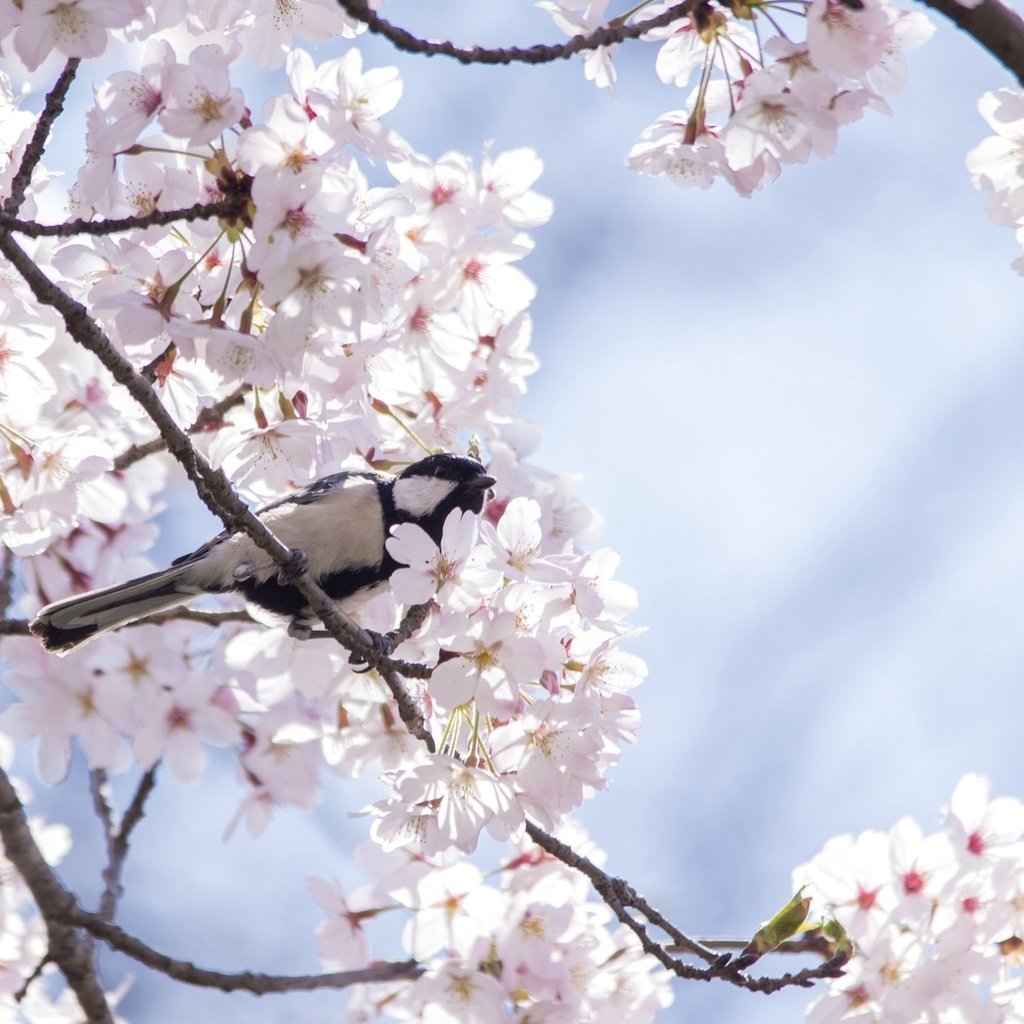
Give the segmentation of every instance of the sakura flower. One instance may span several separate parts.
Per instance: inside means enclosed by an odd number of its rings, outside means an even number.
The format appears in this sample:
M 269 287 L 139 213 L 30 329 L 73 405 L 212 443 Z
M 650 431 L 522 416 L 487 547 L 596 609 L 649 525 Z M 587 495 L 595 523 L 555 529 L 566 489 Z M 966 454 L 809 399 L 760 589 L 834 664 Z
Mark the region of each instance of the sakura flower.
M 363 919 L 374 915 L 374 910 L 359 911 L 354 909 L 340 886 L 317 877 L 309 877 L 306 886 L 316 901 L 329 915 L 318 927 L 317 932 L 321 961 L 326 970 L 351 970 L 366 966 L 369 961 L 367 938 L 362 925 Z
M 523 827 L 524 815 L 510 782 L 452 757 L 435 756 L 430 763 L 400 773 L 391 780 L 393 796 L 367 809 L 376 816 L 372 829 L 374 840 L 387 850 L 414 843 L 428 856 L 454 847 L 465 852 L 474 851 L 483 828 L 495 838 L 504 839 Z
M 586 35 L 605 24 L 608 0 L 538 0 L 535 6 L 550 13 L 558 28 L 569 36 Z M 616 74 L 612 60 L 615 46 L 606 46 L 583 52 L 585 77 L 599 88 L 609 88 L 614 96 Z
M 163 81 L 164 108 L 159 115 L 160 124 L 169 135 L 186 140 L 187 145 L 192 147 L 211 142 L 241 119 L 245 108 L 244 98 L 240 90 L 231 87 L 228 74 L 229 57 L 220 46 L 209 44 L 198 47 L 191 52 L 188 65 L 176 64 L 166 70 Z
M 317 326 L 343 327 L 349 318 L 362 272 L 359 262 L 336 241 L 312 240 L 299 243 L 292 248 L 286 260 L 265 269 L 260 279 L 266 302 L 275 306 L 274 328 L 300 338 L 308 338 Z
M 56 392 L 56 384 L 51 374 L 40 358 L 53 342 L 53 332 L 38 323 L 16 323 L 4 307 L 0 305 L 0 399 L 8 425 L 20 423 L 27 427 L 34 419 L 40 404 Z
M 404 150 L 391 131 L 380 124 L 380 119 L 395 107 L 402 95 L 403 86 L 397 67 L 383 67 L 364 70 L 361 51 L 353 48 L 339 58 L 321 65 L 316 75 L 316 82 L 307 93 L 308 101 L 324 123 L 324 130 L 340 145 L 351 143 L 368 153 L 386 158 L 400 156 Z
M 756 72 L 745 81 L 741 98 L 737 104 L 736 111 L 722 132 L 728 165 L 735 170 L 752 167 L 764 153 L 783 162 L 806 159 L 804 147 L 816 115 L 809 110 L 772 75 L 766 72 Z
M 935 25 L 921 12 L 887 8 L 886 12 L 890 22 L 891 30 L 881 57 L 868 71 L 868 77 L 872 87 L 885 94 L 893 94 L 903 91 L 909 80 L 909 71 L 905 53 L 929 41 L 935 31 Z
M 855 941 L 871 942 L 878 934 L 896 903 L 887 834 L 876 831 L 866 831 L 855 838 L 849 835 L 833 837 L 809 863 L 794 870 L 793 883 L 795 888 L 806 885 L 810 894 L 835 916 Z
M 969 774 L 961 780 L 954 791 L 946 814 L 962 863 L 973 864 L 976 860 L 1005 856 L 1021 856 L 1021 837 L 1024 832 L 1024 805 L 1012 797 L 989 798 L 989 781 L 981 775 Z
M 278 97 L 268 102 L 263 124 L 247 128 L 241 136 L 238 146 L 238 164 L 250 175 L 265 167 L 296 173 L 317 162 L 334 147 L 334 142 L 323 130 L 318 119 L 311 119 L 305 107 L 290 97 Z M 276 181 L 274 192 L 283 193 L 282 199 L 287 198 L 288 182 Z M 268 190 L 265 199 L 272 198 L 272 192 Z M 255 196 L 258 212 L 261 204 Z
M 405 605 L 421 604 L 435 598 L 444 605 L 464 610 L 474 607 L 479 603 L 483 589 L 495 576 L 483 563 L 482 554 L 476 552 L 477 520 L 474 514 L 454 508 L 445 521 L 440 545 L 436 544 L 422 528 L 413 523 L 403 523 L 393 527 L 391 537 L 384 543 L 389 555 L 402 566 L 391 577 L 391 589 L 397 599 Z
M 24 446 L 18 445 L 21 473 L 7 475 L 8 488 L 3 497 L 6 514 L 0 522 L 0 539 L 17 554 L 37 554 L 56 536 L 65 536 L 78 525 L 81 517 L 88 516 L 104 521 L 118 518 L 124 511 L 125 494 L 119 496 L 104 485 L 103 475 L 112 467 L 112 454 L 107 443 L 83 429 L 46 438 L 36 443 L 25 441 Z
M 409 1007 L 410 1016 L 426 1024 L 489 1024 L 505 1018 L 504 996 L 500 984 L 492 977 L 474 968 L 466 967 L 454 962 L 448 962 L 416 981 L 404 996 L 402 1002 Z
M 910 818 L 902 818 L 890 831 L 891 862 L 897 885 L 897 892 L 902 891 L 904 901 L 896 911 L 898 915 L 901 908 L 923 914 L 930 912 L 934 900 L 955 870 L 955 855 L 952 843 L 945 834 L 924 836 L 917 822 Z
M 119 694 L 103 687 L 103 682 L 91 673 L 83 672 L 81 659 L 57 660 L 47 654 L 34 638 L 8 638 L 5 644 L 5 685 L 23 699 L 0 712 L 0 724 L 7 735 L 19 740 L 36 739 L 36 767 L 42 780 L 51 785 L 61 781 L 69 768 L 73 739 L 79 742 L 91 767 L 119 771 L 127 768 L 129 750 L 115 723 L 124 713 L 117 708 L 131 700 L 131 694 Z
M 140 72 L 125 71 L 113 73 L 95 89 L 95 109 L 99 117 L 91 121 L 88 137 L 89 149 L 94 154 L 116 154 L 135 144 L 144 128 L 151 123 L 163 105 L 161 82 L 163 70 L 175 62 L 174 51 L 166 41 L 148 43 Z
M 482 186 L 481 211 L 485 223 L 504 224 L 517 228 L 532 228 L 547 222 L 552 215 L 553 207 L 551 200 L 532 191 L 531 187 L 539 177 L 543 168 L 541 160 L 533 150 L 523 148 L 503 152 L 492 158 L 486 151 L 481 164 L 479 174 Z
M 433 672 L 429 685 L 431 696 L 444 708 L 451 709 L 473 701 L 482 713 L 504 719 L 523 710 L 524 704 L 520 691 L 522 687 L 538 681 L 545 667 L 544 649 L 534 637 L 517 635 L 516 617 L 510 612 L 490 613 L 485 609 L 472 617 L 467 625 L 464 620 L 459 630 L 445 645 L 446 649 L 462 656 L 443 661 Z
M 404 929 L 403 946 L 415 959 L 424 960 L 447 948 L 462 956 L 470 956 L 478 935 L 485 933 L 504 912 L 506 900 L 500 893 L 485 884 L 480 871 L 472 865 L 463 861 L 421 876 L 413 885 L 390 887 L 391 897 L 414 912 Z
M 126 26 L 142 9 L 137 0 L 64 0 L 55 4 L 50 0 L 23 0 L 21 22 L 14 35 L 14 49 L 29 70 L 35 70 L 54 49 L 68 57 L 97 57 L 105 51 L 110 29 Z
M 239 487 L 264 500 L 294 488 L 295 482 L 312 479 L 318 443 L 323 434 L 323 426 L 308 419 L 288 418 L 260 427 L 226 429 L 219 432 L 210 446 L 210 460 L 226 472 Z
M 239 731 L 235 718 L 236 706 L 230 692 L 212 676 L 195 671 L 172 690 L 164 690 L 150 703 L 140 708 L 140 726 L 134 738 L 133 748 L 139 764 L 148 769 L 162 759 L 173 775 L 181 781 L 190 782 L 198 780 L 205 768 L 207 758 L 204 743 L 222 746 L 238 741 Z
M 1004 206 L 1010 213 L 1008 220 L 1012 223 L 1020 212 L 1024 211 L 1024 97 L 1018 89 L 1003 89 L 987 93 L 979 100 L 979 111 L 997 135 L 985 139 L 968 154 L 966 162 L 976 188 L 996 192 L 999 206 L 990 211 L 994 215 Z
M 603 788 L 605 784 L 598 769 L 597 758 L 603 746 L 598 705 L 588 698 L 578 698 L 568 704 L 552 700 L 540 700 L 529 706 L 523 714 L 494 730 L 491 736 L 492 758 L 497 771 L 514 774 L 517 789 L 521 790 L 530 809 L 547 827 L 551 827 L 561 814 L 582 802 L 585 789 Z
M 882 61 L 890 44 L 892 30 L 885 10 L 879 0 L 865 0 L 854 8 L 838 0 L 813 0 L 807 12 L 807 44 L 812 62 L 819 69 L 838 72 L 857 78 Z
M 292 43 L 294 35 L 312 42 L 325 42 L 335 36 L 353 37 L 365 27 L 346 15 L 338 5 L 328 0 L 304 0 L 300 3 L 291 3 L 280 0 L 259 0 L 246 6 L 255 16 L 250 27 L 243 36 L 248 50 L 257 66 L 276 69 L 288 55 L 293 52 Z
M 573 587 L 574 603 L 582 618 L 597 622 L 620 621 L 637 608 L 637 596 L 635 590 L 627 585 L 612 578 L 620 562 L 620 557 L 608 548 L 591 553 L 578 567 Z
M 689 126 L 690 115 L 683 111 L 673 111 L 663 116 L 646 128 L 627 156 L 627 166 L 640 173 L 651 175 L 666 175 L 673 184 L 683 188 L 695 187 L 701 189 L 708 189 L 722 172 L 725 161 L 725 148 L 719 140 L 707 133 L 693 134 L 693 141 L 686 141 L 691 133 Z
M 503 574 L 510 579 L 523 579 L 540 555 L 543 541 L 543 532 L 540 524 L 541 508 L 535 500 L 525 497 L 515 497 L 507 504 L 493 534 L 487 534 L 498 557 Z

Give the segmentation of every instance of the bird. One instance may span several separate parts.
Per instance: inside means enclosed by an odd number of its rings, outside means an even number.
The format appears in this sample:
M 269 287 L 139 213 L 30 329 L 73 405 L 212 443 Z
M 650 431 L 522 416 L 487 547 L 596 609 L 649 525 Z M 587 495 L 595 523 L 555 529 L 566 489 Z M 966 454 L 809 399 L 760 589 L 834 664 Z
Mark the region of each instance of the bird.
M 255 511 L 257 518 L 288 548 L 302 552 L 309 575 L 342 609 L 353 608 L 386 589 L 392 573 L 400 567 L 384 546 L 392 527 L 403 522 L 419 525 L 439 546 L 446 517 L 455 509 L 480 514 L 488 493 L 496 482 L 476 459 L 438 452 L 411 464 L 396 476 L 376 471 L 347 471 L 325 476 Z M 300 592 L 246 533 L 227 529 L 188 554 L 175 559 L 168 568 L 115 585 L 83 593 L 44 606 L 28 626 L 49 652 L 63 656 L 103 633 L 205 594 L 240 593 L 252 604 L 272 614 L 290 620 L 289 633 L 298 638 L 308 637 L 317 618 Z

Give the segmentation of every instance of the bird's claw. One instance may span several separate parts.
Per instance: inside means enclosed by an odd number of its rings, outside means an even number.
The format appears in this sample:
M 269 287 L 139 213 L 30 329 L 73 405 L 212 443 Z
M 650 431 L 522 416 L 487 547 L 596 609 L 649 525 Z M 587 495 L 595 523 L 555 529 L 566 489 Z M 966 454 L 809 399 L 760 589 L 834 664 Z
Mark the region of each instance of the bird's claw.
M 278 583 L 283 586 L 304 573 L 308 571 L 308 557 L 303 549 L 291 548 L 290 553 L 290 560 L 287 565 L 278 567 Z
M 306 620 L 299 618 L 295 618 L 288 624 L 287 631 L 287 635 L 295 640 L 304 641 L 311 639 L 314 631 L 310 623 Z
M 374 650 L 370 660 L 353 652 L 349 656 L 349 664 L 355 666 L 366 665 L 362 668 L 354 668 L 355 673 L 363 674 L 371 670 L 379 657 L 386 656 L 391 653 L 391 642 L 387 636 L 371 630 L 365 630 L 366 635 L 370 637 Z

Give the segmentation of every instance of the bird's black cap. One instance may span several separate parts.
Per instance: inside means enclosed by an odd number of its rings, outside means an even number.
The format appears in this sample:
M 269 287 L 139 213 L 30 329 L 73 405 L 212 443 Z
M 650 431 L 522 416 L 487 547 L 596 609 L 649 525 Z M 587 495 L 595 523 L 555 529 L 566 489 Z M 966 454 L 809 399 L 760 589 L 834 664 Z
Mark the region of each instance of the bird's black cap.
M 464 489 L 477 490 L 484 490 L 492 486 L 496 482 L 494 478 L 487 475 L 483 466 L 475 460 L 449 453 L 441 453 L 429 456 L 407 467 L 399 476 L 404 479 L 419 476 L 451 481 L 462 485 Z

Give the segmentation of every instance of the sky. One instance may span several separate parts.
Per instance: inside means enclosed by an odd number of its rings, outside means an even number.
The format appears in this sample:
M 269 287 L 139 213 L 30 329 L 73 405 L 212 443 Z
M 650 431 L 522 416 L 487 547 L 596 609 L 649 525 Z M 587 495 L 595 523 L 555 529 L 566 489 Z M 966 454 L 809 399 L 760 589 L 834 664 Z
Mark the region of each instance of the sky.
M 958 778 L 972 770 L 990 776 L 994 793 L 1024 795 L 1019 735 L 1024 646 L 1023 312 L 1013 233 L 989 223 L 963 158 L 988 132 L 975 107 L 981 92 L 1012 84 L 1005 70 L 936 14 L 937 37 L 910 56 L 911 84 L 888 118 L 873 114 L 842 132 L 834 158 L 784 170 L 781 180 L 746 200 L 722 185 L 687 192 L 626 170 L 623 159 L 642 127 L 686 98 L 655 79 L 652 45 L 620 49 L 618 98 L 593 89 L 576 61 L 539 68 L 474 68 L 397 54 L 382 40 L 361 39 L 366 66 L 396 64 L 406 93 L 388 122 L 427 155 L 532 146 L 546 163 L 538 190 L 554 198 L 555 215 L 522 267 L 537 284 L 533 346 L 542 363 L 522 407 L 543 433 L 534 461 L 554 472 L 581 475 L 580 493 L 606 520 L 601 542 L 622 554 L 619 576 L 638 590 L 643 633 L 630 648 L 647 660 L 650 676 L 637 695 L 646 724 L 603 792 L 577 815 L 608 854 L 608 865 L 694 937 L 748 935 L 790 896 L 790 873 L 835 834 L 888 827 L 905 814 L 933 830 Z M 371 788 L 339 785 L 313 814 L 280 813 L 263 840 L 221 839 L 239 794 L 224 760 L 197 790 L 163 779 L 129 860 L 123 922 L 159 948 L 210 967 L 300 971 L 316 969 L 311 931 L 320 916 L 303 888 L 307 873 L 347 875 L 352 847 L 366 826 L 338 808 L 368 803 Z M 122 1008 L 131 1020 L 218 1019 L 319 1022 L 337 1019 L 336 997 L 325 993 L 276 1001 L 187 990 L 140 970 Z M 546 17 L 523 4 L 393 1 L 384 13 L 412 30 L 469 43 L 526 43 L 559 38 Z M 762 997 L 714 985 L 678 985 L 667 1023 L 772 1024 L 800 1020 L 807 992 Z M 43 794 L 43 803 L 76 830 L 76 849 L 63 874 L 83 893 L 95 892 L 99 830 L 72 789 Z M 199 520 L 179 551 L 206 537 L 209 523 Z

